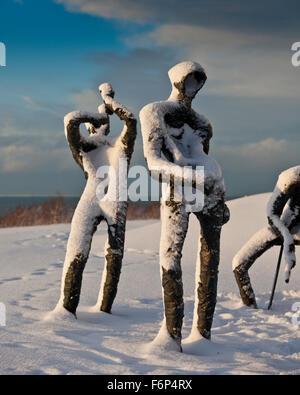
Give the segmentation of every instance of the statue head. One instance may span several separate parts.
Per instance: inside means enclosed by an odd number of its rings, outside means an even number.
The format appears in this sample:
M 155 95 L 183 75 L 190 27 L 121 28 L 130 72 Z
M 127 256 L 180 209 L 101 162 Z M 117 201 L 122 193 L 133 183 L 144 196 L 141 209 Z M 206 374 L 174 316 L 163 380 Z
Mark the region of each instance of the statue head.
M 112 84 L 107 83 L 103 83 L 98 87 L 99 91 L 102 96 L 108 96 L 114 99 L 115 93 L 111 85 Z
M 185 61 L 176 65 L 170 69 L 168 73 L 172 86 L 172 92 L 169 100 L 177 100 L 189 106 L 196 95 L 206 82 L 207 77 L 205 71 L 201 65 L 195 62 L 191 61 Z

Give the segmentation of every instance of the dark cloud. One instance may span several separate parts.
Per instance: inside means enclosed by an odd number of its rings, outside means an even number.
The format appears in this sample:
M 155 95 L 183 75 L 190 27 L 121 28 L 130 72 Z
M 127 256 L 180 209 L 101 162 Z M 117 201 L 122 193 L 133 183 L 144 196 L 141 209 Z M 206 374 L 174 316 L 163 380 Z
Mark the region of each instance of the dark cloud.
M 277 32 L 298 30 L 299 22 L 299 0 L 287 0 L 283 3 L 282 0 L 255 0 L 248 2 L 236 0 L 221 1 L 217 0 L 144 0 L 57 0 L 55 1 L 62 4 L 70 11 L 80 12 L 101 17 L 115 19 L 141 22 L 164 23 L 183 23 L 222 28 L 230 28 L 230 30 L 248 30 L 275 31 Z

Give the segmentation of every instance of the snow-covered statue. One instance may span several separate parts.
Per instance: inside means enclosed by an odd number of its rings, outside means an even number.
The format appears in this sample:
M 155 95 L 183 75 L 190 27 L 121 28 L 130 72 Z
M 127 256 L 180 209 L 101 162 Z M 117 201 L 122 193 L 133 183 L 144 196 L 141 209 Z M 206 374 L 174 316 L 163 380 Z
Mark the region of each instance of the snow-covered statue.
M 106 83 L 99 87 L 104 103 L 99 108 L 99 114 L 83 112 L 72 112 L 65 117 L 65 134 L 74 158 L 84 172 L 87 180 L 86 186 L 76 209 L 73 217 L 64 266 L 62 280 L 61 296 L 57 309 L 64 309 L 76 316 L 76 310 L 79 303 L 83 273 L 90 251 L 93 235 L 102 221 L 106 221 L 108 228 L 108 236 L 105 248 L 105 265 L 100 293 L 96 307 L 99 311 L 110 313 L 117 291 L 121 270 L 124 247 L 124 243 L 127 209 L 127 198 L 123 201 L 106 199 L 99 199 L 97 192 L 100 183 L 98 171 L 105 166 L 114 170 L 117 177 L 117 182 L 107 185 L 106 192 L 109 196 L 110 189 L 118 187 L 119 179 L 119 164 L 121 159 L 129 165 L 133 151 L 136 135 L 136 120 L 133 114 L 114 100 L 114 92 L 110 84 Z M 115 113 L 125 124 L 123 131 L 118 138 L 107 137 L 110 130 L 109 115 Z M 85 123 L 90 136 L 80 133 L 80 126 Z
M 195 210 L 188 209 L 184 198 L 180 201 L 176 200 L 175 194 L 168 199 L 161 198 L 161 213 L 162 229 L 160 251 L 160 258 L 165 314 L 165 320 L 156 341 L 165 347 L 181 351 L 182 329 L 184 310 L 182 275 L 181 265 L 182 251 L 188 228 L 190 211 L 194 212 L 201 225 L 201 234 L 199 248 L 199 261 L 197 265 L 194 322 L 191 337 L 199 340 L 205 338 L 210 340 L 217 295 L 218 269 L 220 257 L 220 236 L 222 225 L 229 220 L 229 212 L 225 204 L 225 189 L 220 168 L 216 161 L 208 156 L 210 140 L 212 136 L 212 127 L 208 120 L 194 111 L 191 106 L 192 101 L 207 79 L 204 69 L 197 63 L 189 61 L 175 65 L 168 73 L 172 84 L 172 91 L 168 100 L 152 103 L 143 108 L 140 115 L 145 157 L 152 176 L 161 179 L 164 188 L 167 183 L 174 192 L 174 185 L 190 184 L 194 189 L 203 188 L 203 183 L 197 186 L 197 166 L 204 167 L 205 180 L 204 185 L 204 204 Z M 189 172 L 185 172 L 186 167 L 193 169 Z
M 283 244 L 283 248 L 286 264 L 285 275 L 285 279 L 288 284 L 290 279 L 291 271 L 295 266 L 296 262 L 295 249 L 295 243 L 299 243 L 300 234 L 300 166 L 296 166 L 285 171 L 280 175 L 276 186 L 268 204 L 267 211 L 269 226 L 259 231 L 246 243 L 233 259 L 233 270 L 241 295 L 244 304 L 250 307 L 257 308 L 256 298 L 251 284 L 248 271 L 259 257 L 273 246 L 279 245 Z

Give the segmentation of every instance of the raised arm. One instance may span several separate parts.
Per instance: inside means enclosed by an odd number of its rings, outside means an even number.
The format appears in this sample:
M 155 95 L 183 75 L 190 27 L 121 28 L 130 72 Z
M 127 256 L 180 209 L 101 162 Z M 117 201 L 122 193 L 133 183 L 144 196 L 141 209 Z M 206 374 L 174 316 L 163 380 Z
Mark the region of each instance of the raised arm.
M 123 129 L 120 137 L 121 141 L 124 146 L 126 154 L 131 157 L 132 153 L 133 153 L 134 145 L 137 133 L 137 121 L 133 113 L 129 111 L 126 107 L 114 100 L 115 93 L 111 85 L 107 83 L 103 83 L 105 84 L 100 85 L 99 90 L 106 107 L 110 113 L 115 113 L 121 120 L 125 122 L 125 125 Z
M 70 113 L 65 116 L 64 120 L 65 130 L 65 134 L 71 150 L 73 156 L 78 165 L 83 169 L 82 157 L 81 152 L 88 152 L 98 147 L 95 143 L 88 141 L 88 139 L 80 133 L 80 125 L 84 123 L 92 125 L 95 129 L 101 128 L 99 127 L 106 124 L 109 122 L 108 115 L 104 113 L 98 114 L 91 114 L 93 113 L 75 111 Z

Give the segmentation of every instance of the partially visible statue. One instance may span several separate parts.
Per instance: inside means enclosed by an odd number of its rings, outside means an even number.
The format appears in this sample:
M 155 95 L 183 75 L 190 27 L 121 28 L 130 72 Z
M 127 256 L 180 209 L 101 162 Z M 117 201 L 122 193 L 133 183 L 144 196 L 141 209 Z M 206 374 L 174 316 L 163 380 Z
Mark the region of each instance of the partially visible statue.
M 95 114 L 83 112 L 75 112 L 68 114 L 65 118 L 65 133 L 74 159 L 83 170 L 87 180 L 87 184 L 79 202 L 73 217 L 64 266 L 62 280 L 61 296 L 57 309 L 63 308 L 75 316 L 80 297 L 83 273 L 90 251 L 93 236 L 99 224 L 104 220 L 108 225 L 108 237 L 105 249 L 105 265 L 100 293 L 96 307 L 103 312 L 110 313 L 117 291 L 121 270 L 124 247 L 127 207 L 127 198 L 120 202 L 117 195 L 115 200 L 100 199 L 96 192 L 100 182 L 98 172 L 99 168 L 108 167 L 114 170 L 117 177 L 116 182 L 108 185 L 105 191 L 107 195 L 114 195 L 112 189 L 119 190 L 119 163 L 121 159 L 129 165 L 133 151 L 137 131 L 136 126 L 137 122 L 133 114 L 114 100 L 114 92 L 110 84 L 106 83 L 99 87 L 104 103 L 99 108 L 99 114 Z M 110 131 L 109 115 L 115 113 L 125 124 L 123 131 L 118 138 L 107 137 Z M 80 126 L 84 122 L 90 135 L 84 136 L 80 131 Z
M 285 171 L 280 175 L 278 181 L 268 205 L 267 212 L 269 226 L 261 230 L 254 235 L 238 253 L 234 258 L 233 263 L 233 269 L 243 302 L 247 306 L 257 308 L 256 298 L 251 284 L 248 271 L 259 257 L 272 247 L 283 244 L 284 248 L 284 254 L 286 262 L 285 279 L 288 284 L 290 279 L 291 271 L 295 266 L 296 262 L 295 249 L 295 241 L 299 241 L 300 221 L 300 166 L 296 166 Z
M 210 339 L 217 296 L 218 269 L 220 257 L 220 237 L 222 225 L 229 220 L 229 212 L 225 205 L 225 189 L 220 168 L 216 161 L 208 155 L 209 149 L 209 143 L 212 136 L 212 127 L 208 120 L 194 111 L 192 107 L 192 101 L 207 79 L 204 69 L 197 62 L 183 62 L 173 67 L 168 73 L 172 84 L 172 93 L 168 100 L 152 103 L 144 107 L 140 114 L 145 156 L 149 169 L 154 177 L 159 177 L 163 184 L 169 184 L 171 189 L 174 193 L 175 185 L 189 184 L 195 189 L 203 187 L 197 184 L 197 166 L 204 166 L 204 202 L 203 206 L 193 210 L 188 209 L 184 198 L 180 201 L 176 199 L 176 193 L 171 194 L 169 201 L 162 199 L 161 208 L 162 232 L 161 236 L 160 257 L 161 271 L 165 312 L 165 319 L 159 337 L 165 339 L 165 345 L 181 352 L 182 330 L 184 312 L 183 289 L 181 263 L 183 245 L 187 234 L 189 221 L 190 211 L 194 212 L 201 226 L 201 230 L 199 258 L 196 277 L 196 295 L 193 331 L 196 337 Z M 184 171 L 187 166 L 191 172 Z

